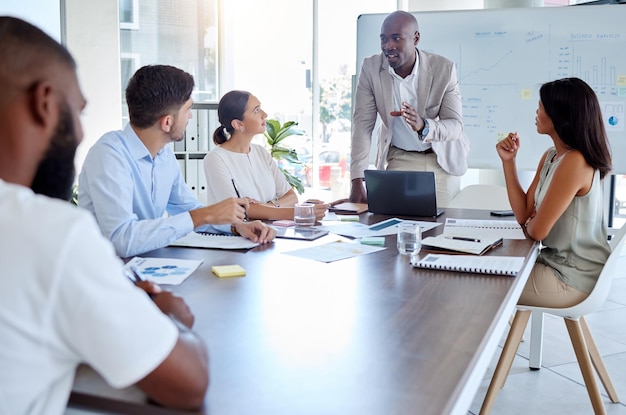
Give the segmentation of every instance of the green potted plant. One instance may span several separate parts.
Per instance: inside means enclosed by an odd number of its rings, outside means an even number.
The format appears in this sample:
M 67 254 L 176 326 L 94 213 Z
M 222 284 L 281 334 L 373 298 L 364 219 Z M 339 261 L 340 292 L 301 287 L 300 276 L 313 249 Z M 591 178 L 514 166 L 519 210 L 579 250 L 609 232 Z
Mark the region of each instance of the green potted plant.
M 280 121 L 273 119 L 266 119 L 266 131 L 264 135 L 266 139 L 269 150 L 273 158 L 278 161 L 283 160 L 291 164 L 301 165 L 302 164 L 298 157 L 296 150 L 286 147 L 282 143 L 285 138 L 295 135 L 305 135 L 305 132 L 297 128 L 298 123 L 294 121 L 287 121 L 281 125 Z M 304 188 L 301 179 L 295 176 L 285 169 L 279 163 L 279 167 L 290 185 L 300 194 L 304 193 Z

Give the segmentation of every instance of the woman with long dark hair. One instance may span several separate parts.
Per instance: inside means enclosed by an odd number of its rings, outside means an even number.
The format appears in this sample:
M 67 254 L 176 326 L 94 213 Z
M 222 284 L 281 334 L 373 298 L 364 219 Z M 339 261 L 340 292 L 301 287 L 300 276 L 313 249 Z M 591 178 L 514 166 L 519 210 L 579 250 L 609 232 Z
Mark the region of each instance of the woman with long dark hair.
M 549 135 L 555 145 L 546 151 L 540 161 L 534 179 L 525 193 L 518 179 L 516 168 L 516 155 L 520 147 L 520 139 L 517 133 L 511 133 L 495 146 L 502 161 L 509 200 L 517 220 L 522 226 L 527 236 L 542 243 L 543 247 L 519 301 L 522 305 L 554 307 L 569 307 L 585 299 L 592 290 L 610 252 L 604 218 L 602 179 L 611 171 L 611 154 L 598 100 L 593 90 L 583 81 L 577 78 L 566 78 L 544 84 L 540 89 L 540 99 L 536 117 L 537 133 Z

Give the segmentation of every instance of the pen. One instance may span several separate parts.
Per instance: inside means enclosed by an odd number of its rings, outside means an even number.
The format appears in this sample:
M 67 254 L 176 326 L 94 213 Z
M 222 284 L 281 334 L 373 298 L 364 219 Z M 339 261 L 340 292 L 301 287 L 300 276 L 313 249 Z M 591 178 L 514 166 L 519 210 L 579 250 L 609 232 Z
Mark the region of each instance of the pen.
M 451 237 L 445 237 L 448 239 L 459 240 L 463 241 L 476 242 L 480 243 L 482 241 L 479 239 L 469 237 L 465 237 L 453 236 Z
M 125 268 L 124 272 L 127 278 L 128 278 L 135 284 L 146 281 L 146 279 L 142 277 L 140 272 L 138 270 L 135 265 L 131 265 L 129 268 Z M 151 293 L 147 292 L 146 293 L 150 299 L 154 299 L 155 295 Z
M 234 189 L 236 193 L 237 198 L 241 198 L 240 194 L 237 188 L 235 183 L 234 178 L 231 178 L 231 181 L 233 185 Z
M 233 185 L 233 187 L 236 193 L 237 198 L 241 198 L 241 196 L 239 192 L 235 183 L 234 178 L 231 178 L 231 181 Z M 248 220 L 247 211 L 246 209 L 244 219 L 246 221 Z
M 126 276 L 134 283 L 145 281 L 145 280 L 141 275 L 135 266 L 134 265 L 129 268 L 126 268 L 125 271 Z

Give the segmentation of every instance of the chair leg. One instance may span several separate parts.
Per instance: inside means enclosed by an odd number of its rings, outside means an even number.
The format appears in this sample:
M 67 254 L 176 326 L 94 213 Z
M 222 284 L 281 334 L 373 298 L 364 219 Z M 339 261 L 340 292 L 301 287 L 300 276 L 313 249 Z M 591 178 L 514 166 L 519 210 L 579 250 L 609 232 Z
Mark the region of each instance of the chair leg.
M 588 326 L 584 317 L 580 317 L 579 321 L 581 326 L 583 335 L 588 349 L 591 360 L 606 391 L 610 399 L 614 403 L 619 403 L 619 398 L 613 385 L 609 374 L 605 366 Z
M 543 340 L 544 313 L 539 311 L 533 311 L 531 319 L 531 330 L 530 347 L 529 366 L 531 370 L 539 370 L 541 367 L 542 358 Z
M 569 333 L 570 337 L 579 365 L 595 414 L 606 414 L 605 409 L 594 375 L 590 358 L 590 355 L 585 342 L 582 326 L 578 320 L 572 320 L 565 318 L 564 320 Z
M 531 312 L 527 310 L 518 310 L 515 315 L 508 335 L 487 392 L 480 411 L 481 415 L 489 414 L 492 408 L 499 391 L 503 386 L 511 368 L 513 360 L 518 348 L 526 326 L 530 317 Z

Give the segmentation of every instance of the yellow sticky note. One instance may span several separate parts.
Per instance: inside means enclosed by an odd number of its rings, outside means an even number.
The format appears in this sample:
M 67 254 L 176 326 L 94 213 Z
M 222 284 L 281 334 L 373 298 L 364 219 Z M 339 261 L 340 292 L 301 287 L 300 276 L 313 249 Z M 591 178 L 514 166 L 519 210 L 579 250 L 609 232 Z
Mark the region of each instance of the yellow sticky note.
M 230 277 L 245 276 L 246 272 L 244 268 L 238 265 L 224 265 L 220 266 L 212 266 L 211 270 L 217 277 L 222 278 Z
M 527 100 L 532 99 L 532 90 L 530 89 L 521 89 L 520 92 L 520 99 L 523 100 Z

